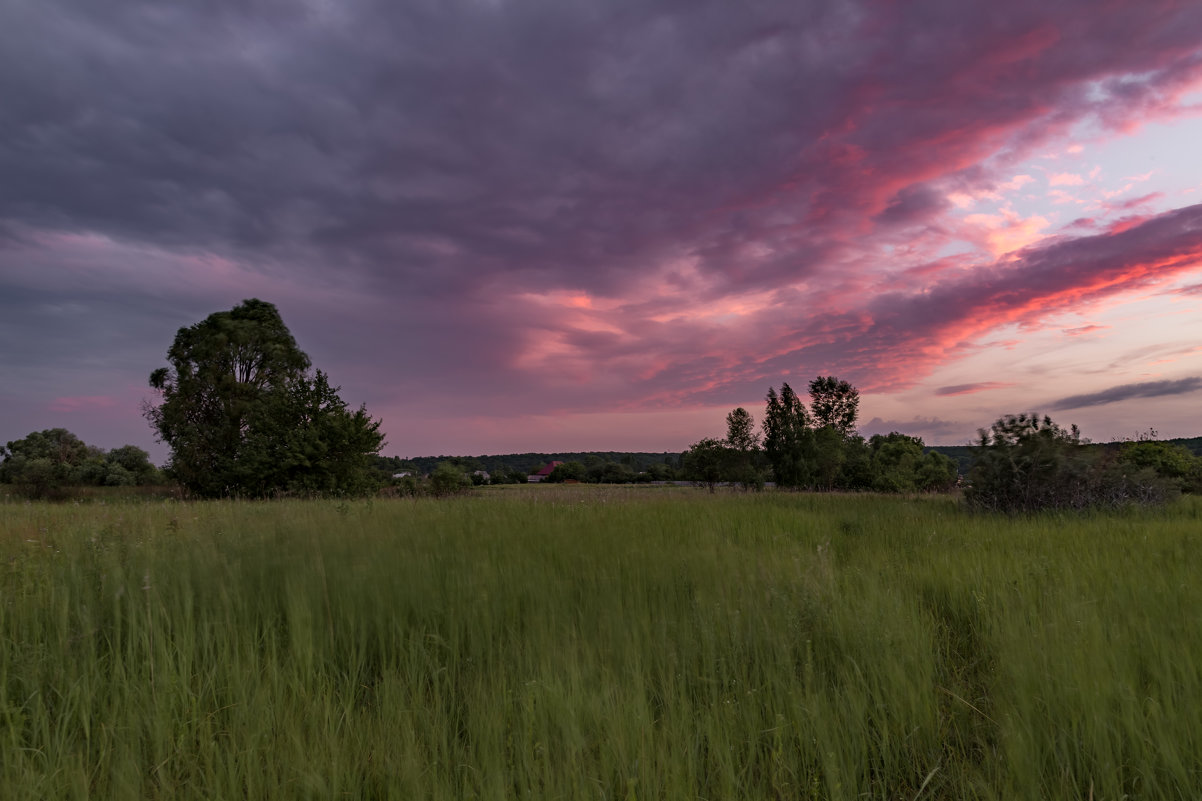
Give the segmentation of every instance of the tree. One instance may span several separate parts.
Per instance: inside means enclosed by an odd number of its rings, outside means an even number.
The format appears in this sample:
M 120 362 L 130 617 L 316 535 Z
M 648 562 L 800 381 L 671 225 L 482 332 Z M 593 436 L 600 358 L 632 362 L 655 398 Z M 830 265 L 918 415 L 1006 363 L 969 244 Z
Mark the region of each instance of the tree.
M 167 356 L 170 367 L 155 369 L 149 384 L 161 394 L 161 402 L 144 410 L 160 440 L 172 449 L 168 473 L 193 494 L 208 497 L 231 495 L 263 496 L 278 493 L 330 494 L 363 492 L 372 486 L 371 458 L 383 444 L 378 422 L 371 419 L 363 407 L 352 413 L 320 370 L 310 377 L 310 359 L 297 345 L 273 304 L 250 298 L 229 311 L 215 313 L 196 325 L 179 330 Z
M 838 431 L 844 436 L 853 435 L 858 415 L 859 391 L 849 383 L 832 376 L 819 376 L 810 382 L 809 389 L 811 399 L 810 410 L 817 428 L 830 427 Z
M 762 458 L 759 445 L 759 436 L 755 430 L 753 417 L 746 409 L 739 407 L 727 414 L 727 435 L 725 443 L 728 448 L 729 470 L 728 479 L 739 482 L 745 489 L 761 490 L 764 484 L 763 473 L 760 462 Z
M 149 454 L 144 450 L 132 445 L 126 445 L 109 451 L 105 458 L 107 469 L 104 483 L 108 485 L 120 485 L 127 484 L 145 485 L 155 483 L 160 477 L 159 471 L 150 461 Z
M 810 434 L 812 445 L 812 455 L 810 460 L 812 480 L 818 488 L 829 491 L 840 487 L 844 466 L 847 460 L 849 447 L 848 438 L 838 429 L 829 425 L 814 429 Z
M 549 483 L 561 483 L 567 481 L 573 481 L 582 482 L 587 480 L 587 467 L 583 462 L 573 460 L 557 465 L 546 478 L 545 481 Z
M 924 458 L 922 438 L 913 437 L 896 432 L 886 435 L 875 435 L 870 438 L 869 445 L 871 456 L 872 489 L 881 492 L 913 492 L 918 488 L 916 478 Z
M 11 442 L 0 448 L 0 482 L 15 484 L 31 497 L 40 498 L 62 495 L 67 487 L 90 486 L 123 486 L 154 483 L 160 476 L 145 451 L 132 445 L 126 445 L 106 453 L 100 448 L 88 445 L 67 429 L 55 428 L 29 434 L 23 439 Z
M 959 476 L 956 462 L 946 455 L 933 451 L 928 451 L 919 465 L 915 473 L 915 481 L 916 489 L 925 492 L 945 492 L 951 490 L 956 484 Z
M 443 497 L 460 493 L 466 491 L 472 487 L 472 482 L 461 466 L 449 460 L 439 463 L 430 476 L 430 489 L 432 494 L 438 497 Z
M 1143 468 L 1150 469 L 1182 491 L 1197 492 L 1202 489 L 1202 461 L 1183 446 L 1171 443 L 1156 441 L 1153 437 L 1133 442 L 1125 443 L 1120 450 L 1118 459 L 1121 464 L 1139 469 Z
M 14 484 L 28 496 L 36 499 L 57 496 L 64 487 L 84 483 L 88 463 L 99 459 L 102 452 L 87 445 L 71 432 L 61 427 L 31 433 L 22 439 L 8 442 L 0 451 L 0 483 Z
M 750 452 L 759 448 L 759 436 L 754 429 L 754 418 L 745 408 L 739 407 L 729 412 L 726 418 L 727 426 L 726 444 L 737 451 Z
M 788 383 L 783 383 L 779 395 L 771 386 L 767 394 L 765 416 L 762 424 L 764 448 L 777 484 L 784 487 L 799 487 L 811 484 L 812 478 L 813 434 L 810 415 Z
M 712 438 L 705 438 L 692 445 L 684 455 L 684 472 L 687 479 L 707 486 L 712 494 L 715 490 L 716 484 L 723 480 L 728 461 L 729 449 L 723 441 Z
M 869 490 L 873 488 L 872 458 L 872 451 L 868 442 L 861 435 L 853 434 L 845 439 L 843 446 L 843 460 L 840 466 L 838 481 L 841 488 L 851 490 Z

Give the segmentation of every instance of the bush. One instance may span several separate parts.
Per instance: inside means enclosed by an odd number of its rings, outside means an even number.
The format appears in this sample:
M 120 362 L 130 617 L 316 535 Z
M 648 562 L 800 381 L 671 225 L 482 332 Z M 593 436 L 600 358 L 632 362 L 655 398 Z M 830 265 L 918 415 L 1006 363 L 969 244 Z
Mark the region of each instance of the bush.
M 1149 469 L 1181 491 L 1195 493 L 1202 491 L 1202 460 L 1195 456 L 1184 446 L 1151 440 L 1124 443 L 1119 453 L 1118 459 L 1121 464 L 1136 469 Z
M 568 481 L 572 481 L 583 482 L 587 480 L 587 470 L 584 464 L 578 461 L 570 461 L 556 466 L 546 478 L 545 481 L 549 483 L 560 483 Z
M 1053 509 L 1078 510 L 1093 508 L 1114 508 L 1134 504 L 1161 504 L 1176 494 L 1177 488 L 1150 468 L 1133 468 L 1102 448 L 1089 446 L 1076 427 L 1062 428 L 1046 416 L 1022 414 L 1002 417 L 988 430 L 980 430 L 965 496 L 968 506 L 981 510 L 1022 513 Z
M 429 477 L 430 493 L 439 497 L 457 494 L 473 487 L 470 479 L 460 466 L 448 461 L 439 463 Z

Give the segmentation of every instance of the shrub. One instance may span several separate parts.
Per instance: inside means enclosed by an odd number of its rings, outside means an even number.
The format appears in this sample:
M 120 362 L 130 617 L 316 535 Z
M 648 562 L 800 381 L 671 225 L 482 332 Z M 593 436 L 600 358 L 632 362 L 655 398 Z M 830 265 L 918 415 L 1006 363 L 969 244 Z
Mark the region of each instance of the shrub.
M 1002 417 L 988 430 L 980 430 L 965 496 L 966 504 L 976 509 L 1017 513 L 1054 509 L 1076 510 L 1106 507 L 1114 508 L 1134 504 L 1160 504 L 1176 494 L 1176 488 L 1150 468 L 1133 468 L 1103 449 L 1089 446 L 1075 425 L 1066 430 L 1045 416 L 1022 414 Z
M 448 461 L 439 463 L 430 476 L 429 483 L 431 494 L 441 497 L 463 492 L 472 487 L 472 483 L 470 479 L 460 466 Z
M 1119 453 L 1118 461 L 1125 466 L 1136 469 L 1149 469 L 1181 491 L 1196 493 L 1202 490 L 1202 460 L 1195 456 L 1185 447 L 1171 443 L 1151 440 L 1124 443 Z

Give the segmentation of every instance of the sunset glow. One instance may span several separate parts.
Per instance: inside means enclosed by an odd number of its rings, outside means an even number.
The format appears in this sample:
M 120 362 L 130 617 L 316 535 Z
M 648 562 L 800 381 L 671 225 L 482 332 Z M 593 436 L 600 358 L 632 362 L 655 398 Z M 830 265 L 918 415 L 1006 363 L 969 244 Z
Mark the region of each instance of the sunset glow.
M 1101 441 L 1154 427 L 1163 437 L 1202 435 L 1202 22 L 1202 5 L 1161 0 L 1002 4 L 838 2 L 550 4 L 350 0 L 303 14 L 268 3 L 218 9 L 194 3 L 106 12 L 82 0 L 20 0 L 0 10 L 0 343 L 0 443 L 58 425 L 103 448 L 133 443 L 164 457 L 139 409 L 177 329 L 253 296 L 275 303 L 301 346 L 350 401 L 384 420 L 390 456 L 577 450 L 678 450 L 722 431 L 725 412 L 743 404 L 759 419 L 767 387 L 833 373 L 862 389 L 862 433 L 900 430 L 938 444 L 962 444 L 1002 414 L 1043 410 Z

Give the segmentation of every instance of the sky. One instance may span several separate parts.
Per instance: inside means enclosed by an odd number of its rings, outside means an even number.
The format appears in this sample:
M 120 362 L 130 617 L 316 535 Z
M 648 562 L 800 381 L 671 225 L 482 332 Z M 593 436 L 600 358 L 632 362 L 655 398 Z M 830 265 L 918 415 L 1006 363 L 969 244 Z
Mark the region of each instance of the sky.
M 301 347 L 349 401 L 382 420 L 388 456 L 594 450 L 680 451 L 705 436 L 722 436 L 728 410 L 743 405 L 759 420 L 768 388 L 834 374 L 860 388 L 860 433 L 907 432 L 933 444 L 965 444 L 1004 413 L 1039 412 L 1100 442 L 1156 430 L 1161 438 L 1202 434 L 1202 4 L 1191 0 L 912 0 L 177 0 L 5 0 L 0 22 L 0 443 L 59 426 L 104 449 L 132 443 L 166 459 L 141 411 L 156 399 L 147 382 L 179 330 L 253 296 L 275 304 Z

